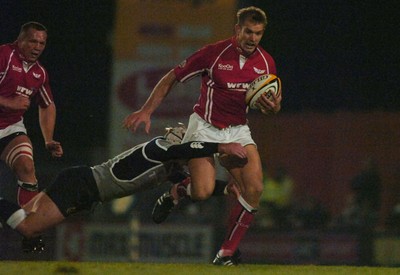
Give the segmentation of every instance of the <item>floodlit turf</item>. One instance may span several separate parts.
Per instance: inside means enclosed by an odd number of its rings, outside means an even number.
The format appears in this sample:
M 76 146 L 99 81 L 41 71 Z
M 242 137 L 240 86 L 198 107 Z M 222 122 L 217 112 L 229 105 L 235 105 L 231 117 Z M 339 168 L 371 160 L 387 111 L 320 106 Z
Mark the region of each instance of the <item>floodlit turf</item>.
M 27 274 L 39 274 L 43 275 L 48 274 L 81 274 L 88 275 L 95 274 L 130 275 L 134 274 L 147 275 L 163 274 L 167 275 L 186 274 L 190 275 L 205 274 L 209 275 L 216 274 L 272 274 L 276 275 L 287 274 L 321 275 L 330 274 L 351 275 L 355 274 L 364 275 L 383 275 L 400 274 L 400 268 L 337 266 L 293 265 L 243 265 L 232 267 L 224 267 L 214 266 L 210 264 L 163 264 L 141 263 L 115 263 L 93 262 L 59 262 L 53 261 L 43 262 L 2 261 L 0 264 L 0 274 L 16 274 L 20 275 Z

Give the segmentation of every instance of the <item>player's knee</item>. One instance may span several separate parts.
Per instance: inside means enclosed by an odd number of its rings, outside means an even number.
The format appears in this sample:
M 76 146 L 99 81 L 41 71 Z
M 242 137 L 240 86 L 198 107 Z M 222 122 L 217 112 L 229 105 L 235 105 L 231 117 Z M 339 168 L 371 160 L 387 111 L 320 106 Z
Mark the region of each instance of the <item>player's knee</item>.
M 33 238 L 41 235 L 42 232 L 36 228 L 35 227 L 33 224 L 31 224 L 25 220 L 23 222 L 18 225 L 16 229 L 25 237 L 29 239 L 29 238 Z
M 208 199 L 212 194 L 212 190 L 207 189 L 195 190 L 192 189 L 191 194 L 191 199 L 193 200 L 200 201 Z
M 35 172 L 35 169 L 34 164 L 32 160 L 28 158 L 25 158 L 21 157 L 18 161 L 14 163 L 13 169 L 17 175 L 17 176 L 21 177 L 28 176 L 34 176 Z
M 191 199 L 197 201 L 202 201 L 207 199 L 211 196 L 205 193 L 200 193 L 198 194 L 192 194 Z
M 253 192 L 255 196 L 260 197 L 261 197 L 261 196 L 263 192 L 263 185 L 258 185 L 254 187 L 254 191 Z
M 255 184 L 251 185 L 245 185 L 243 190 L 241 191 L 244 193 L 248 196 L 249 196 L 253 198 L 260 198 L 263 192 L 263 185 L 261 184 Z
M 28 238 L 28 239 L 37 237 L 41 235 L 43 233 L 38 230 L 36 230 L 31 228 L 27 228 L 21 232 L 24 237 Z

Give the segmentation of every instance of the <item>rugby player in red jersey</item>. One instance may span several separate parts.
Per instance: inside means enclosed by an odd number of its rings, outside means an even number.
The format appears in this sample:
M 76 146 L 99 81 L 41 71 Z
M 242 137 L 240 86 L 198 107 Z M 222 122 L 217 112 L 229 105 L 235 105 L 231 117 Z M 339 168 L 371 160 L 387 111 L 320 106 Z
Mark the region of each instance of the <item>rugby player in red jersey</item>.
M 62 145 L 53 139 L 56 117 L 56 110 L 50 86 L 48 73 L 38 60 L 46 46 L 47 36 L 47 28 L 38 22 L 28 22 L 22 26 L 17 39 L 14 43 L 0 45 L 0 159 L 6 163 L 14 172 L 18 181 L 18 203 L 23 206 L 38 193 L 38 185 L 34 165 L 32 144 L 23 121 L 23 116 L 33 101 L 39 105 L 39 122 L 46 147 L 54 157 L 61 157 L 63 153 Z
M 56 109 L 50 87 L 48 73 L 38 60 L 46 46 L 47 36 L 47 28 L 38 22 L 28 22 L 22 26 L 17 39 L 14 43 L 1 45 L 0 52 L 0 157 L 14 172 L 18 181 L 18 203 L 23 206 L 38 193 L 38 187 L 33 158 L 32 143 L 28 136 L 23 120 L 23 116 L 33 100 L 39 105 L 39 122 L 46 147 L 54 157 L 61 157 L 63 153 L 60 143 L 53 140 L 56 117 Z
M 264 11 L 253 6 L 238 10 L 234 36 L 214 44 L 207 45 L 189 57 L 178 66 L 168 72 L 158 83 L 147 100 L 142 107 L 125 118 L 123 126 L 135 132 L 143 122 L 148 134 L 151 124 L 150 117 L 170 91 L 176 82 L 185 82 L 197 76 L 201 77 L 200 97 L 194 107 L 194 111 L 189 120 L 188 129 L 183 142 L 196 140 L 212 142 L 238 142 L 244 146 L 247 152 L 248 162 L 244 167 L 229 169 L 241 192 L 236 204 L 231 211 L 226 238 L 212 263 L 219 265 L 233 265 L 238 264 L 234 256 L 240 242 L 250 225 L 259 205 L 260 197 L 263 190 L 261 160 L 255 143 L 252 138 L 247 122 L 246 115 L 248 110 L 245 101 L 246 88 L 254 79 L 263 74 L 277 74 L 274 60 L 259 44 L 267 24 L 267 19 Z M 165 220 L 179 198 L 189 195 L 194 200 L 205 200 L 213 193 L 215 182 L 215 163 L 212 157 L 190 159 L 188 166 L 191 176 L 190 188 L 181 185 L 180 192 L 176 192 L 177 186 L 173 186 L 170 193 L 165 194 L 157 201 L 153 213 L 153 220 L 159 223 Z M 273 96 L 270 100 L 262 95 L 258 100 L 258 105 L 263 114 L 276 113 L 281 109 L 281 95 Z

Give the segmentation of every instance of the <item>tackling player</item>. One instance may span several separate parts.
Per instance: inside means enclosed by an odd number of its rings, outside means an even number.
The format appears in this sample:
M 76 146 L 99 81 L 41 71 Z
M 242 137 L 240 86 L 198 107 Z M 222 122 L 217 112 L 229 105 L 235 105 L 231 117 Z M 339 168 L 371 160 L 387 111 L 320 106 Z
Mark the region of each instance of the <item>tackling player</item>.
M 7 200 L 0 198 L 0 217 L 12 228 L 24 235 L 23 244 L 24 251 L 42 251 L 44 247 L 41 237 L 42 232 L 60 223 L 71 215 L 84 210 L 91 210 L 94 203 L 99 203 L 134 194 L 157 186 L 166 181 L 171 181 L 175 183 L 188 177 L 182 172 L 180 163 L 185 159 L 209 156 L 218 153 L 240 160 L 242 164 L 246 163 L 247 157 L 246 150 L 238 143 L 227 143 L 191 142 L 180 144 L 186 129 L 182 126 L 169 128 L 164 137 L 157 137 L 145 143 L 137 145 L 102 164 L 91 167 L 86 166 L 70 167 L 61 172 L 50 186 L 40 193 L 22 208 Z
M 194 108 L 194 113 L 190 116 L 188 129 L 183 142 L 189 142 L 195 140 L 211 142 L 238 142 L 244 146 L 247 152 L 248 162 L 244 167 L 229 169 L 240 189 L 241 194 L 231 212 L 225 240 L 215 258 L 213 263 L 217 265 L 231 265 L 238 264 L 234 261 L 233 256 L 242 238 L 251 224 L 258 207 L 263 188 L 261 162 L 259 154 L 247 123 L 247 106 L 245 102 L 245 96 L 247 88 L 254 79 L 263 74 L 277 74 L 274 60 L 259 44 L 267 24 L 267 19 L 264 11 L 254 6 L 238 10 L 234 37 L 208 45 L 193 54 L 178 66 L 171 70 L 158 82 L 150 96 L 140 109 L 126 117 L 124 123 L 126 128 L 136 131 L 140 124 L 144 123 L 146 132 L 149 132 L 151 122 L 150 117 L 170 91 L 176 82 L 185 82 L 197 76 L 201 77 L 200 97 Z M 215 166 L 214 159 L 210 156 L 202 158 L 191 159 L 188 164 L 191 177 L 190 192 L 189 196 L 194 200 L 203 200 L 208 198 L 213 192 L 215 185 Z M 263 114 L 276 113 L 280 111 L 282 97 L 273 95 L 270 100 L 264 95 L 259 98 L 257 102 Z M 172 200 L 178 200 L 169 194 L 166 194 L 157 201 L 155 212 L 161 217 L 160 222 L 167 217 L 173 206 Z

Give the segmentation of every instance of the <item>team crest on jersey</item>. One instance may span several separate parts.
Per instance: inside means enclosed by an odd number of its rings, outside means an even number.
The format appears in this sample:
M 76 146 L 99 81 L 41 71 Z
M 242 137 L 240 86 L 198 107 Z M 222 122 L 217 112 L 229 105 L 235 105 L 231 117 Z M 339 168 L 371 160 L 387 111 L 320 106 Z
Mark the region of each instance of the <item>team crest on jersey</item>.
M 184 61 L 179 64 L 178 67 L 180 68 L 184 68 L 187 62 L 185 59 Z
M 38 74 L 33 72 L 33 76 L 38 79 L 41 77 L 41 74 Z
M 22 68 L 14 65 L 12 65 L 12 69 L 13 71 L 22 72 Z
M 254 71 L 258 74 L 264 74 L 265 72 L 265 70 L 262 70 L 255 67 L 253 67 Z

